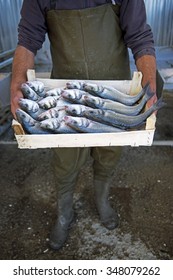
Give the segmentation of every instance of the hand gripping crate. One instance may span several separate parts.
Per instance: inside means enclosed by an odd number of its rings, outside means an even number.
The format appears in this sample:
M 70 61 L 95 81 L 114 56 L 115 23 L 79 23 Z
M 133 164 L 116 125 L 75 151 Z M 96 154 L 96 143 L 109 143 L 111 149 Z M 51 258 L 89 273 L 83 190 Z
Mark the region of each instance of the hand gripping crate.
M 32 134 L 25 134 L 25 133 L 21 125 L 14 119 L 12 125 L 14 129 L 17 142 L 20 149 L 35 149 L 40 148 L 75 147 L 83 147 L 106 146 L 150 146 L 152 145 L 155 129 L 156 117 L 153 113 L 146 121 L 145 128 L 141 130 L 137 130 L 121 132 L 111 133 L 85 133 L 63 134 L 48 134 L 42 135 Z M 139 72 L 134 72 L 132 80 L 116 80 L 100 81 L 93 80 L 88 82 L 113 86 L 119 90 L 124 92 L 127 94 L 137 94 L 141 89 L 141 84 L 142 74 Z M 37 80 L 42 81 L 47 89 L 65 86 L 69 80 L 58 79 L 54 79 L 36 78 L 34 70 L 28 70 L 28 80 Z

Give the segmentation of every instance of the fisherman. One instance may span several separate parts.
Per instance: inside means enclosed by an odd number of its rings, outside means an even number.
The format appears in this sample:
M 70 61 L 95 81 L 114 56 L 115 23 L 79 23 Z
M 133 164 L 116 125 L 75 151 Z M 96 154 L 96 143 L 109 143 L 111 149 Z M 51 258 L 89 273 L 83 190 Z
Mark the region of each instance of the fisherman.
M 79 0 L 69 1 L 65 0 L 61 1 L 51 0 L 24 0 L 21 12 L 21 19 L 18 28 L 18 45 L 15 52 L 12 71 L 11 94 L 11 110 L 16 119 L 16 110 L 19 106 L 19 99 L 23 96 L 21 90 L 21 84 L 26 82 L 26 73 L 28 69 L 34 68 L 34 58 L 38 50 L 41 48 L 47 32 L 49 38 L 53 65 L 51 74 L 51 78 L 63 79 L 102 80 L 124 80 L 131 79 L 128 50 L 129 47 L 132 52 L 137 69 L 142 72 L 143 76 L 142 81 L 142 86 L 149 82 L 151 90 L 156 93 L 156 62 L 153 35 L 150 27 L 146 22 L 146 14 L 144 0 L 123 0 L 107 1 L 103 0 L 93 1 L 94 0 L 86 1 Z M 93 148 L 60 148 L 54 149 L 54 165 L 57 184 L 58 184 L 57 219 L 50 235 L 50 247 L 56 250 L 60 249 L 64 244 L 67 239 L 70 225 L 74 219 L 73 200 L 73 195 L 78 175 L 81 169 L 91 155 L 93 159 L 94 197 L 99 216 L 102 223 L 106 228 L 111 230 L 117 227 L 118 223 L 118 215 L 115 209 L 112 208 L 108 199 L 112 178 L 115 173 L 116 165 L 121 153 L 120 147 L 95 147 Z M 156 94 L 147 102 L 150 107 L 157 99 Z

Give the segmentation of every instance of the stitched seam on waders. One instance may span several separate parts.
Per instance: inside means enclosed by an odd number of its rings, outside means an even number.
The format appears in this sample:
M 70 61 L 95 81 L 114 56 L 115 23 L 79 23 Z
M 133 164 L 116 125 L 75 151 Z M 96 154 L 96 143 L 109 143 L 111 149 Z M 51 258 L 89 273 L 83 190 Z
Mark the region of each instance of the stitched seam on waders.
M 83 26 L 80 12 L 79 11 L 80 24 L 82 39 L 84 53 L 85 65 L 86 75 L 88 80 L 89 78 L 89 73 L 88 66 L 87 57 L 85 45 L 85 41 L 84 37 Z

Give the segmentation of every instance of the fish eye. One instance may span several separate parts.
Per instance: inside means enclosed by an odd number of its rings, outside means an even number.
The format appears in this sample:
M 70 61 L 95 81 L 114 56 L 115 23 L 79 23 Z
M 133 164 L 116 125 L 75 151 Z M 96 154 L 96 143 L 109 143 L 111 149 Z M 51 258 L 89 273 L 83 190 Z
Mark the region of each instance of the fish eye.
M 76 113 L 76 109 L 72 109 L 72 113 Z

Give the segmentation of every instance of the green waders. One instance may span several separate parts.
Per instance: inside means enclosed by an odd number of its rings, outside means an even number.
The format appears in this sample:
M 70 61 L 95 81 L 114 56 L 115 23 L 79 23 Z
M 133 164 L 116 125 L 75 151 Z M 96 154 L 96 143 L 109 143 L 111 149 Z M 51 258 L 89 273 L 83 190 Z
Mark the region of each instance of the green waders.
M 47 18 L 48 34 L 50 41 L 53 66 L 51 78 L 74 79 L 107 80 L 121 80 L 130 79 L 130 72 L 128 52 L 123 42 L 122 32 L 119 26 L 119 6 L 110 4 L 79 10 L 57 10 L 53 7 L 54 1 L 52 1 L 52 8 L 47 14 Z M 93 166 L 94 172 L 94 183 L 96 199 L 96 204 L 101 220 L 106 227 L 112 229 L 117 225 L 117 216 L 109 204 L 108 199 L 110 179 L 114 172 L 121 151 L 120 147 L 94 147 L 92 148 L 62 148 L 54 149 L 54 164 L 55 172 L 58 184 L 58 205 L 60 205 L 57 222 L 51 234 L 50 243 L 51 247 L 58 250 L 63 244 L 67 237 L 69 224 L 71 223 L 73 212 L 72 205 L 73 193 L 78 173 L 91 154 L 94 160 Z M 68 211 L 66 207 L 66 200 L 69 204 Z M 64 220 L 62 224 L 60 220 Z

